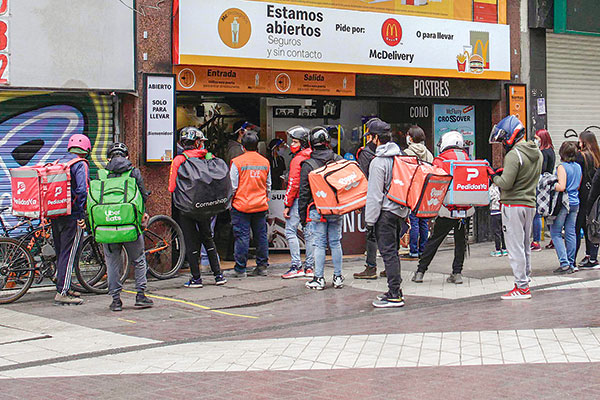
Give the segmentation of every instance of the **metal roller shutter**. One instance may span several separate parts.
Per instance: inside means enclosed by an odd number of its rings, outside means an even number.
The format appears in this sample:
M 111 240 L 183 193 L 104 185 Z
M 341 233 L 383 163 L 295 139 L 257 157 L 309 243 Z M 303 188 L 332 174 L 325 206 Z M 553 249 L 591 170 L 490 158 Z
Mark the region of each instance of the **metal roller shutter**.
M 569 129 L 573 129 L 578 133 L 592 125 L 600 126 L 600 37 L 547 33 L 546 39 L 547 53 L 547 80 L 548 102 L 547 108 L 548 126 L 556 151 L 565 140 L 564 133 Z
M 77 132 L 85 134 L 91 139 L 92 151 L 90 162 L 93 177 L 97 171 L 106 161 L 106 150 L 113 140 L 113 104 L 110 96 L 93 93 L 58 93 L 11 91 L 0 91 L 0 207 L 10 206 L 11 194 L 9 168 L 55 161 L 67 154 L 67 145 L 69 137 Z

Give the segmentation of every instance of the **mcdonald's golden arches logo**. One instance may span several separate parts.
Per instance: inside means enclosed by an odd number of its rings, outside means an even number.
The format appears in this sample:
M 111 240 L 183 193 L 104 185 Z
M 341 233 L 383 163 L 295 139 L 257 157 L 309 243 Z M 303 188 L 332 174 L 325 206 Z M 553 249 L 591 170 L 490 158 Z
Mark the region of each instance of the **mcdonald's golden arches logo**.
M 483 68 L 487 70 L 490 68 L 490 62 L 489 43 L 490 41 L 489 36 L 489 32 L 471 31 L 470 34 L 470 44 L 472 47 L 472 55 L 479 55 L 483 60 Z
M 383 40 L 387 45 L 391 46 L 395 46 L 399 44 L 401 40 L 402 36 L 402 28 L 399 22 L 396 19 L 390 18 L 383 23 L 381 32 Z

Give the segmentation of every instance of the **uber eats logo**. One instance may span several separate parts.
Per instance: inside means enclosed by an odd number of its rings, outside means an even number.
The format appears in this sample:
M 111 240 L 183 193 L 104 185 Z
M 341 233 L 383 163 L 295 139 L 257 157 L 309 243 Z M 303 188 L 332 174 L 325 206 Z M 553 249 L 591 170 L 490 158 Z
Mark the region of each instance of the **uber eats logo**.
M 107 222 L 112 222 L 121 221 L 122 219 L 120 215 L 120 210 L 105 210 L 105 217 Z

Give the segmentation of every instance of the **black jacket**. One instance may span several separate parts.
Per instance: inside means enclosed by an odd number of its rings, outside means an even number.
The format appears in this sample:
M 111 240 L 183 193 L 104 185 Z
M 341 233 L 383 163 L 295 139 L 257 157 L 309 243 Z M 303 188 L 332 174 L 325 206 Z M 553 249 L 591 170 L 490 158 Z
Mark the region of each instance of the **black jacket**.
M 303 226 L 306 226 L 307 214 L 309 204 L 313 202 L 313 197 L 308 178 L 309 173 L 314 169 L 307 160 L 301 163 L 301 170 L 298 203 L 300 220 Z M 330 149 L 326 149 L 317 149 L 313 150 L 310 159 L 317 164 L 319 168 L 324 165 L 329 161 L 335 161 L 343 158 L 336 154 Z
M 271 166 L 272 190 L 279 190 L 283 189 L 283 180 L 282 176 L 285 174 L 286 168 L 285 162 L 284 158 L 278 155 L 274 159 L 271 153 L 266 156 Z
M 542 170 L 542 174 L 546 172 L 552 174 L 554 173 L 555 161 L 556 155 L 555 157 L 554 149 L 552 148 L 546 148 L 548 149 L 541 150 L 543 157 Z
M 357 158 L 360 167 L 363 172 L 368 180 L 369 174 L 369 168 L 371 161 L 375 158 L 377 145 L 373 142 L 369 142 L 364 147 L 359 153 Z
M 589 208 L 591 208 L 592 203 L 586 203 L 589 197 L 592 186 L 592 182 L 595 175 L 596 170 L 593 159 L 591 155 L 586 158 L 581 151 L 576 154 L 576 161 L 581 167 L 582 172 L 582 176 L 581 183 L 579 189 L 580 209 L 586 213 Z
M 118 176 L 127 171 L 132 170 L 131 174 L 130 176 L 136 179 L 136 182 L 145 204 L 147 200 L 149 193 L 146 191 L 142 175 L 138 168 L 134 168 L 131 162 L 127 158 L 118 156 L 111 159 L 107 166 L 106 165 L 106 170 L 110 171 L 109 177 L 113 177 Z

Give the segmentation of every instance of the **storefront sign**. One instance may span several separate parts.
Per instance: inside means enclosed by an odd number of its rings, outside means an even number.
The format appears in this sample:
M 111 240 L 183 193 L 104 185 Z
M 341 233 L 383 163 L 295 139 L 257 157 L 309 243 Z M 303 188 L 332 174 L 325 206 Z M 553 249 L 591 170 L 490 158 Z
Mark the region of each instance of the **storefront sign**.
M 463 105 L 442 105 L 436 104 L 434 107 L 434 144 L 435 156 L 439 155 L 439 144 L 442 136 L 447 132 L 452 131 L 457 131 L 463 134 L 464 146 L 468 152 L 470 157 L 475 157 L 475 107 Z
M 523 124 L 526 129 L 527 127 L 527 117 L 526 94 L 526 84 L 507 84 L 507 98 L 508 114 L 516 116 Z
M 9 4 L 9 0 L 0 0 L 0 85 L 9 85 L 10 58 L 9 41 L 10 34 L 9 25 L 9 14 L 8 10 Z
M 171 162 L 173 158 L 175 142 L 176 121 L 175 90 L 175 76 L 171 75 L 144 75 L 145 89 L 145 115 L 146 149 L 145 154 L 146 162 Z
M 341 104 L 341 100 L 314 100 L 313 105 L 307 106 L 277 106 L 273 107 L 273 118 L 317 118 L 319 119 L 324 118 L 340 119 Z
M 299 71 L 285 71 L 237 68 L 193 66 L 175 65 L 174 72 L 177 76 L 177 90 L 246 93 L 289 94 L 314 95 L 355 96 L 355 74 L 347 73 L 330 73 Z
M 207 3 L 194 0 L 180 0 L 178 29 L 174 35 L 179 53 L 176 57 L 178 64 L 209 65 L 296 70 L 309 70 L 359 73 L 509 80 L 510 74 L 509 27 L 505 25 L 448 20 L 381 13 L 330 8 L 319 8 L 258 1 L 226 0 Z

